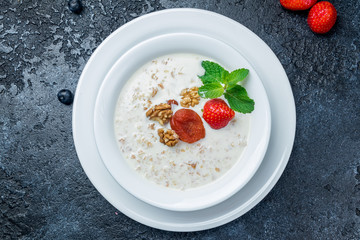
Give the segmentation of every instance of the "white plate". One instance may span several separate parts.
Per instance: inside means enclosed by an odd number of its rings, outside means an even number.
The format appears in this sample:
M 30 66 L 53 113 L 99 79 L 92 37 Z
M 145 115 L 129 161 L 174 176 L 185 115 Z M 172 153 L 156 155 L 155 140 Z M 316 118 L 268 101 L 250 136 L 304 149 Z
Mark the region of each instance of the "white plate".
M 198 210 L 212 206 L 221 202 L 233 195 L 245 185 L 255 173 L 264 157 L 270 136 L 271 122 L 269 102 L 264 88 L 261 81 L 252 67 L 236 50 L 220 41 L 203 35 L 184 33 L 172 33 L 151 38 L 135 46 L 125 53 L 121 57 L 110 70 L 102 84 L 97 97 L 94 114 L 94 129 L 96 142 L 100 155 L 108 170 L 118 183 L 134 196 L 152 205 L 162 208 L 175 211 L 191 211 Z M 122 156 L 115 134 L 114 124 L 116 104 L 120 93 L 125 83 L 139 67 L 152 60 L 161 56 L 180 52 L 193 53 L 203 55 L 220 63 L 228 69 L 247 68 L 250 72 L 246 82 L 246 88 L 249 94 L 254 100 L 256 105 L 255 109 L 251 114 L 250 135 L 247 146 L 235 165 L 221 177 L 212 183 L 199 187 L 183 191 L 163 187 L 146 180 L 133 170 Z
M 285 72 L 276 56 L 262 40 L 249 30 L 240 24 L 228 18 L 218 14 L 202 10 L 192 9 L 171 9 L 157 12 L 140 17 L 124 25 L 108 37 L 96 50 L 85 67 L 78 83 L 73 110 L 73 130 L 75 145 L 82 167 L 93 184 L 102 195 L 115 207 L 130 218 L 149 226 L 156 228 L 173 231 L 191 231 L 202 230 L 216 227 L 234 220 L 248 211 L 263 199 L 273 187 L 280 177 L 288 161 L 294 141 L 296 120 L 294 100 L 289 82 Z M 93 129 L 93 120 L 95 101 L 100 85 L 113 64 L 129 49 L 138 43 L 155 36 L 178 32 L 196 33 L 209 36 L 224 42 L 239 51 L 256 70 L 265 87 L 270 103 L 272 118 L 271 136 L 267 152 L 258 170 L 250 181 L 237 193 L 222 203 L 206 209 L 192 212 L 178 212 L 161 209 L 147 204 L 133 196 L 120 186 L 107 170 L 101 159 L 97 149 Z

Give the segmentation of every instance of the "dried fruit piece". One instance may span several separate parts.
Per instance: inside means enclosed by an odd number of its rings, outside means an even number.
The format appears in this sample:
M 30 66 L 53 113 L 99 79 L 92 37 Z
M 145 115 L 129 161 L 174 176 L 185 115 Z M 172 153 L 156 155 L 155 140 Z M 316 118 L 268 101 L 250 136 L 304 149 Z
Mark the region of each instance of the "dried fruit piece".
M 159 129 L 158 130 L 158 134 L 160 138 L 160 142 L 167 146 L 172 147 L 176 145 L 179 141 L 179 137 L 175 132 L 174 130 L 161 128 Z
M 203 123 L 200 116 L 194 111 L 190 109 L 181 109 L 177 111 L 176 111 L 170 121 L 171 128 L 176 132 L 180 139 L 181 140 L 188 143 L 192 143 L 197 141 L 205 137 L 205 129 L 203 125 Z
M 180 105 L 183 107 L 193 107 L 198 104 L 199 104 L 200 99 L 200 95 L 198 93 L 199 88 L 197 87 L 193 87 L 191 88 L 186 88 L 181 91 L 180 95 L 182 96 L 182 100 L 180 101 Z
M 166 103 L 161 103 L 161 104 L 153 106 L 153 107 L 149 109 L 146 113 L 146 117 L 148 117 L 151 119 L 149 120 L 157 121 L 162 125 L 166 124 L 170 119 L 172 117 L 172 113 L 173 113 L 171 109 L 171 105 L 170 105 Z
M 173 99 L 169 99 L 167 102 L 169 105 L 174 104 L 174 105 L 178 105 L 178 102 L 177 101 Z

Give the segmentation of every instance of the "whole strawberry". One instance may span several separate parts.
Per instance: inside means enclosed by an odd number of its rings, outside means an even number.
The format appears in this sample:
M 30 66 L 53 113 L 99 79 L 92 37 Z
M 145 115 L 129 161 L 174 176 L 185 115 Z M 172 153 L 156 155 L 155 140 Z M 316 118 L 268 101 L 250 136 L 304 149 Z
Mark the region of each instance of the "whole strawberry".
M 306 10 L 313 6 L 317 1 L 318 0 L 280 0 L 280 4 L 285 8 L 289 10 L 297 11 L 302 10 Z
M 326 1 L 322 1 L 314 5 L 310 10 L 307 20 L 308 24 L 310 28 L 313 32 L 323 34 L 329 32 L 330 30 L 334 25 L 336 21 L 337 16 L 337 12 L 335 8 L 330 2 Z
M 210 100 L 205 103 L 203 111 L 203 116 L 204 120 L 208 123 L 211 128 L 215 129 L 219 129 L 225 127 L 229 122 L 229 121 L 233 119 L 235 115 L 235 112 L 227 105 L 225 101 L 221 99 L 216 98 Z

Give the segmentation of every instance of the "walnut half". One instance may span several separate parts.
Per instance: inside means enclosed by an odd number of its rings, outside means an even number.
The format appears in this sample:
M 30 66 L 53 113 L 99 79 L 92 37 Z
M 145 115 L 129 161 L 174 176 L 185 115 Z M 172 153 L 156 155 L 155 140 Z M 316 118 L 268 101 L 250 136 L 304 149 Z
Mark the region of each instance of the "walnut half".
M 160 138 L 160 142 L 170 147 L 172 147 L 176 145 L 179 141 L 179 137 L 175 132 L 174 130 L 161 128 L 159 129 L 158 130 L 158 134 Z
M 171 109 L 171 105 L 170 105 L 166 103 L 161 103 L 161 104 L 151 107 L 146 113 L 146 117 L 148 117 L 151 119 L 149 120 L 157 121 L 162 125 L 163 125 L 170 121 L 171 116 L 172 118 L 172 113 L 173 113 Z
M 199 104 L 200 98 L 199 94 L 198 93 L 198 87 L 193 87 L 191 88 L 186 88 L 182 90 L 180 94 L 182 98 L 180 102 L 180 105 L 183 107 L 193 107 L 198 104 Z

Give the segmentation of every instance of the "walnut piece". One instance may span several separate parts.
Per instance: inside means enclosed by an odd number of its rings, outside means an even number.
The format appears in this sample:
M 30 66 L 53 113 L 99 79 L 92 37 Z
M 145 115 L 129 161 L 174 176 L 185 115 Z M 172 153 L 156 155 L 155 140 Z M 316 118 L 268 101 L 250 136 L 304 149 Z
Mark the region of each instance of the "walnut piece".
M 175 132 L 174 130 L 161 128 L 159 129 L 158 130 L 158 134 L 160 138 L 160 142 L 168 146 L 168 147 L 172 147 L 176 145 L 179 141 L 179 137 Z
M 191 88 L 186 88 L 182 90 L 180 94 L 182 98 L 180 102 L 180 105 L 183 107 L 193 107 L 198 104 L 199 104 L 200 98 L 199 94 L 198 93 L 198 87 L 193 87 Z
M 151 107 L 146 113 L 146 117 L 148 117 L 151 119 L 149 120 L 157 121 L 162 125 L 163 125 L 170 121 L 171 116 L 172 118 L 172 113 L 173 113 L 171 109 L 171 105 L 170 105 L 166 103 L 161 103 L 161 104 Z

